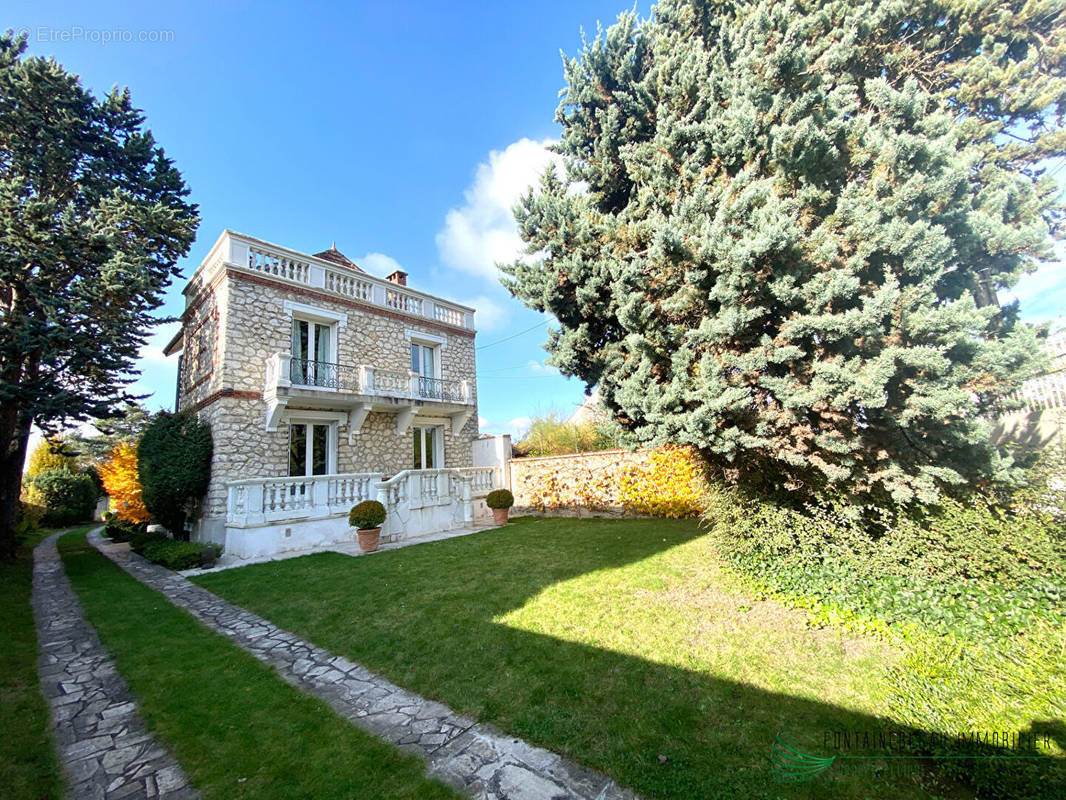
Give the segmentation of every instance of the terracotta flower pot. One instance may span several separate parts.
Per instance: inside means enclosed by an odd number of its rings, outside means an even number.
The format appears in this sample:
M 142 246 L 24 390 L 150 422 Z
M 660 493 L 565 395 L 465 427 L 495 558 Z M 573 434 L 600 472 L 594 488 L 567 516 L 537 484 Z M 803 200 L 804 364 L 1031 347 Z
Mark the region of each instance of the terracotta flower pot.
M 509 509 L 505 508 L 496 508 L 492 509 L 494 521 L 496 525 L 505 525 L 508 521 L 508 515 Z
M 381 527 L 369 529 L 357 529 L 359 547 L 364 552 L 372 552 L 378 549 L 380 537 Z

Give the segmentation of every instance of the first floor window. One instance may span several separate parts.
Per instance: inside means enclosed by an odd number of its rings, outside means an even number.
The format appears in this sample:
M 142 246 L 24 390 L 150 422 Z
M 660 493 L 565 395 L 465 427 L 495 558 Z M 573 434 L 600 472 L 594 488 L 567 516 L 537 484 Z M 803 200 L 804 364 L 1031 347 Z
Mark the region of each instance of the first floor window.
M 439 454 L 438 429 L 433 427 L 416 427 L 412 428 L 414 441 L 413 448 L 413 469 L 433 469 L 438 467 L 440 462 Z
M 309 423 L 291 423 L 289 427 L 290 438 L 289 449 L 289 476 L 305 476 L 324 475 L 329 473 L 330 451 L 332 444 L 331 426 L 327 424 Z
M 332 340 L 334 336 L 333 326 L 300 318 L 294 318 L 292 333 L 292 371 L 291 380 L 298 384 L 317 386 L 331 386 L 334 370 L 332 364 Z

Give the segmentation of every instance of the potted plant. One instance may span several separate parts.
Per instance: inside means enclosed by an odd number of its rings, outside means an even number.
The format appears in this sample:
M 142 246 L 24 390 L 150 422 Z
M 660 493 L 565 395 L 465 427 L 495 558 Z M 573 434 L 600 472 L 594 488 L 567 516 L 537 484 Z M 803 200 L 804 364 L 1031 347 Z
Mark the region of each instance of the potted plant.
M 508 520 L 508 509 L 514 505 L 514 498 L 512 493 L 506 489 L 498 489 L 489 493 L 486 497 L 485 501 L 487 506 L 492 509 L 495 524 L 502 525 L 507 524 Z
M 351 509 L 349 516 L 349 524 L 356 529 L 360 548 L 363 552 L 373 552 L 378 548 L 382 524 L 386 517 L 386 509 L 380 502 L 373 500 L 367 500 L 358 504 Z

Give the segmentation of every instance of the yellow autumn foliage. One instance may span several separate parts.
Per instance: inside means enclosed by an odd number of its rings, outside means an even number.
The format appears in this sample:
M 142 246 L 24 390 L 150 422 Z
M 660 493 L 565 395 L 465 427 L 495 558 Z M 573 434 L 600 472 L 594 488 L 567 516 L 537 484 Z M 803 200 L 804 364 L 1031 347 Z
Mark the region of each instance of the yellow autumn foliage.
M 143 503 L 141 495 L 141 487 L 138 475 L 136 446 L 131 443 L 121 443 L 113 449 L 105 462 L 100 466 L 99 471 L 103 485 L 112 502 L 113 510 L 119 518 L 132 523 L 150 522 L 151 516 Z
M 556 464 L 523 477 L 521 488 L 531 507 L 548 512 L 563 509 L 586 509 L 592 511 L 621 510 L 634 514 L 675 518 L 697 517 L 702 510 L 701 501 L 707 486 L 702 464 L 698 455 L 692 448 L 668 446 L 651 451 L 638 463 L 627 463 L 628 459 L 618 456 L 617 461 L 605 463 L 601 460 L 590 462 L 562 456 Z
M 643 515 L 672 518 L 685 518 L 698 516 L 702 509 L 701 499 L 706 490 L 705 474 L 698 454 L 692 448 L 667 446 L 652 451 L 646 464 L 632 465 L 623 470 L 619 477 L 619 498 L 627 511 Z
M 25 478 L 31 478 L 43 472 L 58 469 L 66 469 L 72 472 L 76 470 L 76 457 L 63 452 L 64 441 L 57 437 L 50 437 L 41 440 L 29 456 L 25 473 Z

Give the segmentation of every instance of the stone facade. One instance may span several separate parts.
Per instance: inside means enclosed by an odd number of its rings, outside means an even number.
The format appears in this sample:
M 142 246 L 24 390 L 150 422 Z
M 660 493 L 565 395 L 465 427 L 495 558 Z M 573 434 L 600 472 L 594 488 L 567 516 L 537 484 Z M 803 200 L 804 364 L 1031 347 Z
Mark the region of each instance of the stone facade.
M 211 426 L 215 446 L 210 487 L 198 513 L 197 538 L 219 540 L 226 514 L 227 484 L 234 480 L 289 476 L 290 420 L 305 412 L 312 416 L 333 414 L 331 473 L 378 472 L 388 477 L 413 466 L 414 441 L 411 428 L 398 433 L 398 412 L 406 406 L 416 405 L 413 425 L 437 428 L 445 467 L 472 467 L 472 444 L 478 435 L 473 323 L 462 326 L 395 309 L 375 306 L 369 299 L 346 297 L 322 287 L 299 285 L 283 276 L 250 269 L 218 257 L 214 250 L 186 288 L 187 305 L 183 320 L 178 409 L 192 409 Z M 332 359 L 346 375 L 355 373 L 360 365 L 409 374 L 412 339 L 436 346 L 439 379 L 467 382 L 469 396 L 460 407 L 429 402 L 399 400 L 394 411 L 382 397 L 356 427 L 346 416 L 358 402 L 350 388 L 315 391 L 292 391 L 274 430 L 268 430 L 267 364 L 274 355 L 292 350 L 293 316 L 332 320 Z M 356 270 L 351 275 L 383 283 Z M 428 298 L 418 308 L 438 308 Z M 456 416 L 463 425 L 453 432 Z M 460 313 L 449 309 L 451 322 Z M 345 268 L 330 266 L 335 274 Z M 313 265 L 316 257 L 303 256 Z

